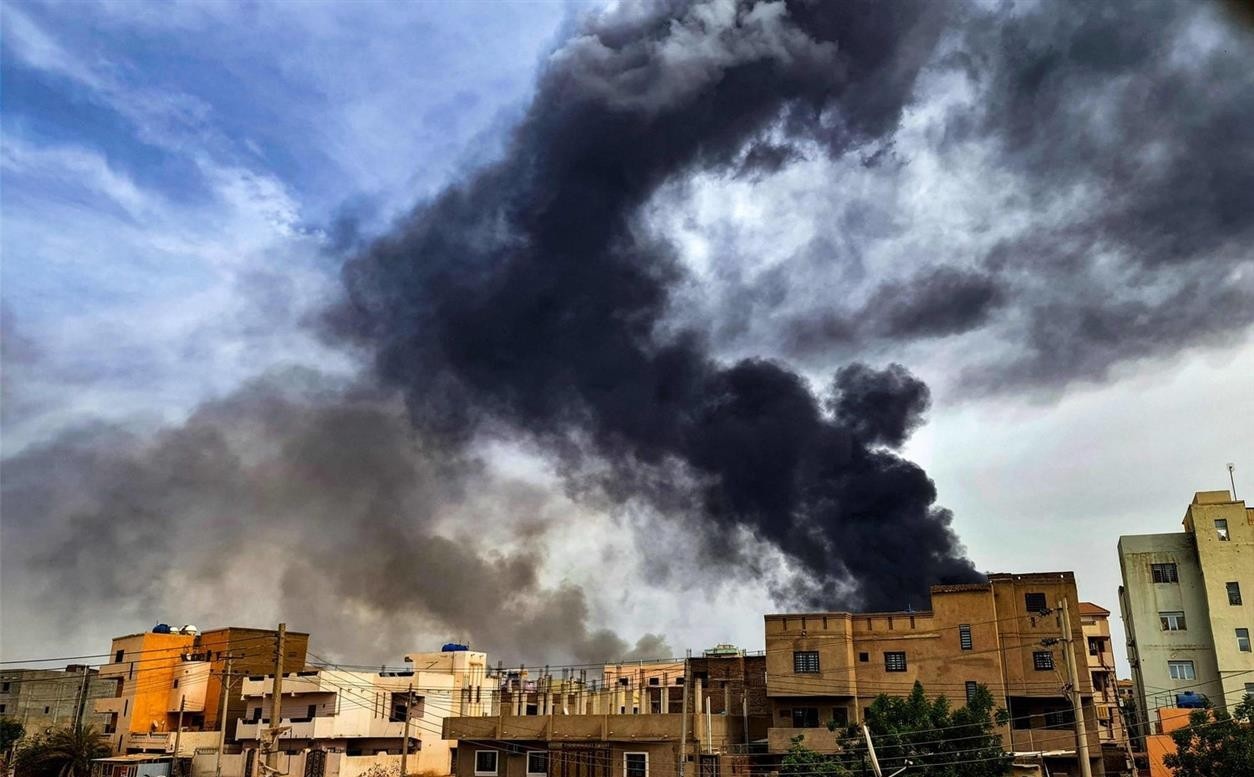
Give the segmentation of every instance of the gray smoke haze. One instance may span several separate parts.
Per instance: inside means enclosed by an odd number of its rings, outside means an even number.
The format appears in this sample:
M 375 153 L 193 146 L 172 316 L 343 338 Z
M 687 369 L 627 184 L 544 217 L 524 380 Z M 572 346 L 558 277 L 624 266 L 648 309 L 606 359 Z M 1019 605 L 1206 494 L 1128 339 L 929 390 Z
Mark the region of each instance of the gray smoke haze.
M 543 584 L 544 551 L 534 542 L 550 524 L 579 520 L 572 504 L 527 482 L 494 477 L 464 451 L 429 446 L 412 431 L 398 402 L 377 391 L 339 385 L 314 373 L 286 370 L 250 384 L 227 398 L 205 404 L 184 424 L 151 437 L 131 435 L 115 426 L 81 429 L 7 459 L 4 471 L 6 597 L 17 596 L 75 623 L 103 608 L 143 629 L 159 618 L 209 618 L 216 624 L 286 618 L 292 628 L 312 631 L 318 651 L 358 660 L 396 660 L 398 651 L 430 647 L 446 638 L 471 638 L 476 647 L 521 660 L 578 660 L 669 655 L 669 647 L 656 635 L 645 635 L 633 647 L 608 630 L 591 629 L 584 591 L 571 583 Z M 514 539 L 509 546 L 493 550 L 481 530 L 506 527 Z M 266 594 L 276 582 L 282 597 L 275 603 Z
M 936 349 L 956 384 L 983 392 L 1045 389 L 1107 377 L 1116 365 L 1247 333 L 1254 318 L 1254 86 L 1250 37 L 1213 4 L 975 3 L 848 1 L 636 4 L 579 22 L 543 67 L 533 101 L 497 162 L 467 173 L 345 264 L 345 299 L 325 316 L 330 335 L 375 359 L 356 386 L 337 386 L 309 373 L 274 373 L 154 436 L 108 427 L 76 429 L 4 461 L 4 594 L 70 616 L 110 607 L 145 623 L 176 606 L 219 622 L 282 617 L 346 656 L 388 656 L 418 636 L 464 637 L 504 658 L 593 660 L 669 653 L 657 634 L 630 641 L 597 627 L 584 590 L 553 575 L 541 541 L 554 526 L 580 526 L 585 510 L 632 516 L 651 582 L 774 574 L 755 552 L 764 547 L 784 557 L 791 574 L 768 582 L 781 605 L 890 608 L 925 605 L 928 585 L 977 578 L 926 473 L 897 453 L 929 409 L 930 390 L 897 361 Z M 483 442 L 497 438 L 527 440 L 562 477 L 563 491 L 495 475 L 478 457 Z M 700 189 L 745 191 L 768 215 L 752 226 L 722 199 L 712 220 L 686 210 Z M 648 537 L 661 523 L 697 537 L 694 567 Z M 752 267 L 754 250 L 769 254 L 795 232 L 808 237 L 765 270 Z M 686 230 L 710 247 L 704 271 L 691 260 Z M 258 595 L 270 583 L 282 590 L 279 602 Z

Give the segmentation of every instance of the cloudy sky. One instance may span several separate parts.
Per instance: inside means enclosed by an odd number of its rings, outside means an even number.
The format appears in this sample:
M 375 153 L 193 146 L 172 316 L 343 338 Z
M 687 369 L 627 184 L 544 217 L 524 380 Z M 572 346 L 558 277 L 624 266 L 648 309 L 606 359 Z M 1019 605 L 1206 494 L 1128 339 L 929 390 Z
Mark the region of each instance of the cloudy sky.
M 555 3 L 22 4 L 3 5 L 3 533 L 0 650 L 9 658 L 104 652 L 108 638 L 163 622 L 259 625 L 286 618 L 331 656 L 371 662 L 468 637 L 510 659 L 565 661 L 677 652 L 723 641 L 761 647 L 761 612 L 857 587 L 856 554 L 910 559 L 915 530 L 843 535 L 835 519 L 778 532 L 772 518 L 739 514 L 729 465 L 713 464 L 687 430 L 682 444 L 618 429 L 586 363 L 615 341 L 541 343 L 533 354 L 512 333 L 554 288 L 568 320 L 600 322 L 567 302 L 585 267 L 612 274 L 587 298 L 617 311 L 623 286 L 665 293 L 649 320 L 649 358 L 678 342 L 698 385 L 736 386 L 738 359 L 765 359 L 799 381 L 802 406 L 834 390 L 826 432 L 919 464 L 935 484 L 935 502 L 903 507 L 950 571 L 963 555 L 979 572 L 1075 570 L 1082 597 L 1116 611 L 1118 535 L 1175 531 L 1194 490 L 1227 488 L 1226 462 L 1235 462 L 1240 495 L 1254 488 L 1254 150 L 1250 28 L 1220 5 L 1149 4 L 1127 19 L 1117 7 L 974 3 L 903 18 L 822 18 L 767 2 L 738 14 L 722 4 L 609 7 Z M 834 372 L 856 361 L 878 370 L 897 362 L 930 388 L 930 400 L 901 411 L 908 434 L 886 434 Z M 515 266 L 517 244 L 540 278 L 563 245 L 592 246 L 541 291 L 448 274 Z M 613 202 L 587 216 L 615 235 L 607 247 L 565 222 L 554 239 L 537 200 Z M 534 405 L 556 374 L 511 365 L 548 352 L 575 362 L 560 412 Z M 692 495 L 717 480 L 732 518 Z M 817 538 L 835 572 L 799 551 L 797 536 Z M 952 510 L 952 549 L 935 506 Z

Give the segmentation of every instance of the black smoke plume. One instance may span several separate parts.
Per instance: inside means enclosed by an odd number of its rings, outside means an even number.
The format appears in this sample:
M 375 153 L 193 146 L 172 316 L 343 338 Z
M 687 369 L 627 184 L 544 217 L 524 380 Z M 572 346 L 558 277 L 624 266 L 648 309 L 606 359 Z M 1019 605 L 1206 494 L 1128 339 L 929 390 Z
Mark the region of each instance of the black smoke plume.
M 400 229 L 345 266 L 348 299 L 332 319 L 337 331 L 375 349 L 379 375 L 405 391 L 411 416 L 422 433 L 455 445 L 499 422 L 546 442 L 574 470 L 584 455 L 611 464 L 611 492 L 635 469 L 671 474 L 664 492 L 693 481 L 706 532 L 729 533 L 742 528 L 780 548 L 816 581 L 800 594 L 806 602 L 890 608 L 925 605 L 929 584 L 977 578 L 949 526 L 949 513 L 933 506 L 936 489 L 921 469 L 894 454 L 929 403 L 927 389 L 899 366 L 881 372 L 856 364 L 837 372 L 825 405 L 796 373 L 766 358 L 719 364 L 697 333 L 663 327 L 683 271 L 670 244 L 641 230 L 637 211 L 662 183 L 687 172 L 706 169 L 737 171 L 771 132 L 806 139 L 836 154 L 873 145 L 893 129 L 943 20 L 945 5 L 927 2 L 667 4 L 656 15 L 627 12 L 588 25 L 548 60 L 531 107 L 499 163 L 469 176 L 414 212 Z M 631 489 L 621 496 L 661 503 L 649 489 Z M 913 326 L 920 316 L 903 313 L 901 326 Z

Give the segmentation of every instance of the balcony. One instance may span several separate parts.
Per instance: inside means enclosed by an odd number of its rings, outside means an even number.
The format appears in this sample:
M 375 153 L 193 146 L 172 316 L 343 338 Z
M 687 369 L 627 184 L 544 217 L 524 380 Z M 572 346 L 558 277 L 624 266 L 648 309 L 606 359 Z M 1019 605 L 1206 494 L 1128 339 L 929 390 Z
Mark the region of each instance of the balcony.
M 683 714 L 670 714 L 514 716 L 484 717 L 445 717 L 443 734 L 446 739 L 471 739 L 566 741 L 679 741 L 682 735 Z M 744 725 L 740 717 L 719 715 L 710 717 L 711 730 L 707 735 L 705 716 L 694 713 L 689 735 L 695 740 L 713 743 L 716 748 L 740 740 Z
M 295 694 L 335 692 L 339 691 L 339 686 L 331 682 L 324 683 L 320 674 L 316 672 L 289 674 L 284 676 L 282 690 L 284 694 Z M 264 697 L 270 694 L 272 687 L 272 678 L 264 677 L 247 677 L 242 684 L 242 696 L 247 697 Z
M 124 705 L 125 699 L 120 697 L 111 697 L 107 698 L 99 698 L 95 699 L 94 711 L 97 713 L 108 714 L 120 714 Z
M 280 740 L 299 739 L 372 738 L 390 738 L 401 739 L 404 734 L 404 723 L 375 718 L 365 721 L 357 719 L 327 716 L 308 719 L 283 719 L 281 725 L 287 728 L 280 736 Z M 236 738 L 242 740 L 257 740 L 270 726 L 268 719 L 257 722 L 240 719 L 236 725 Z M 411 722 L 410 737 L 420 737 L 425 733 Z
M 803 736 L 803 745 L 807 748 L 823 754 L 835 753 L 839 750 L 838 741 L 838 733 L 830 730 L 824 727 L 795 728 L 791 727 L 773 727 L 768 730 L 768 750 L 772 753 L 784 753 L 788 751 L 794 738 L 798 736 Z
M 145 752 L 173 753 L 176 739 L 175 732 L 154 732 L 146 734 L 131 734 L 127 739 L 127 747 Z M 184 731 L 177 737 L 180 756 L 192 756 L 198 748 L 217 748 L 220 742 L 220 733 L 216 731 Z

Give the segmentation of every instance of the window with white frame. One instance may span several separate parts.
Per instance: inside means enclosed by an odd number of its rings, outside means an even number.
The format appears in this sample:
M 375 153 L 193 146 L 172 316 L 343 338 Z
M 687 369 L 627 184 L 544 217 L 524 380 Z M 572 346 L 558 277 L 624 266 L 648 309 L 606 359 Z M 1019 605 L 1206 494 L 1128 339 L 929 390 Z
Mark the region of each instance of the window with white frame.
M 1239 652 L 1252 652 L 1250 632 L 1248 628 L 1239 628 L 1235 629 L 1237 640 Z
M 648 753 L 642 752 L 624 752 L 624 777 L 648 777 Z
M 474 771 L 475 775 L 497 775 L 498 771 L 498 754 L 496 750 L 477 750 L 475 754 Z
M 530 777 L 534 775 L 548 775 L 548 769 L 549 755 L 547 750 L 528 751 L 527 758 L 526 774 Z
M 1180 611 L 1168 611 L 1159 613 L 1161 627 L 1163 631 L 1182 631 L 1186 630 L 1186 623 L 1185 614 Z
M 1179 680 L 1191 680 L 1196 679 L 1195 669 L 1193 661 L 1189 660 L 1174 660 L 1168 662 L 1169 675 L 1172 679 Z

